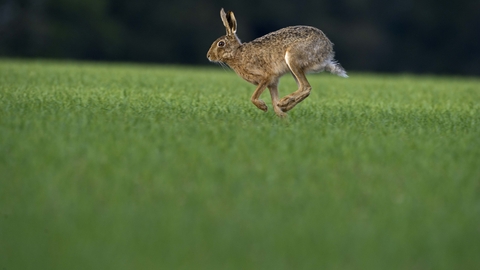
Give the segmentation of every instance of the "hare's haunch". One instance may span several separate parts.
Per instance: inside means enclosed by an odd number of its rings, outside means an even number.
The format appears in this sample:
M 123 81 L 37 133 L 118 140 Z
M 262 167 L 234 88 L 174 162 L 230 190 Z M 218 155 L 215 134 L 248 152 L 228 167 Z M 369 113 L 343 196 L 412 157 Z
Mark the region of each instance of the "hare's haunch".
M 243 43 L 236 37 L 237 23 L 233 12 L 226 13 L 222 8 L 220 14 L 226 30 L 226 35 L 219 38 L 212 44 L 207 54 L 208 61 L 225 63 L 230 67 L 240 76 L 257 87 L 251 98 L 252 103 L 263 111 L 267 111 L 267 106 L 259 97 L 265 89 L 269 88 L 275 113 L 282 118 L 284 114 L 310 95 L 311 87 L 304 74 L 311 72 L 320 72 L 325 70 L 343 77 L 348 77 L 345 71 L 339 63 L 334 60 L 333 44 L 320 29 L 308 26 L 294 26 L 281 29 L 249 42 Z M 288 72 L 292 73 L 298 85 L 298 90 L 279 100 L 278 91 L 279 78 Z

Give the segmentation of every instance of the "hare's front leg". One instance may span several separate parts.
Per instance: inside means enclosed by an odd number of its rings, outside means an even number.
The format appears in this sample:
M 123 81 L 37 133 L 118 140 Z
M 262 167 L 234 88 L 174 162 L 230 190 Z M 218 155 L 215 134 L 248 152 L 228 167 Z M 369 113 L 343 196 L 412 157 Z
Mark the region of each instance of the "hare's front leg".
M 281 99 L 278 105 L 284 113 L 290 110 L 299 103 L 309 96 L 311 91 L 311 86 L 308 81 L 303 70 L 299 67 L 300 65 L 296 63 L 294 59 L 290 60 L 288 52 L 285 57 L 286 62 L 294 77 L 298 85 L 298 90 L 288 95 Z
M 279 100 L 278 89 L 278 79 L 276 82 L 268 86 L 270 93 L 274 110 L 277 115 L 278 116 L 284 118 L 282 117 L 286 117 L 286 115 L 278 105 Z
M 266 112 L 268 109 L 268 108 L 264 101 L 259 99 L 260 96 L 263 92 L 267 86 L 267 84 L 265 83 L 262 83 L 258 84 L 257 88 L 251 97 L 251 102 L 258 108 Z

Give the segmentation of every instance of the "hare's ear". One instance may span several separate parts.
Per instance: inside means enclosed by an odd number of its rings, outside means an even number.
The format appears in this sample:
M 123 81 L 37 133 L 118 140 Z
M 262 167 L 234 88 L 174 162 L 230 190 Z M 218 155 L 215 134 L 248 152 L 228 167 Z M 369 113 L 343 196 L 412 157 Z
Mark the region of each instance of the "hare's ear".
M 229 35 L 233 35 L 236 33 L 237 25 L 235 17 L 232 11 L 228 12 L 228 16 L 225 12 L 223 8 L 222 8 L 220 12 L 221 18 L 224 25 L 226 29 L 226 34 Z
M 225 11 L 224 11 L 223 7 L 220 12 L 220 15 L 223 23 L 227 31 L 227 34 L 229 34 L 229 26 Z
M 233 12 L 231 10 L 228 14 L 227 18 L 229 23 L 230 28 L 232 33 L 235 34 L 237 30 L 237 24 L 236 19 Z

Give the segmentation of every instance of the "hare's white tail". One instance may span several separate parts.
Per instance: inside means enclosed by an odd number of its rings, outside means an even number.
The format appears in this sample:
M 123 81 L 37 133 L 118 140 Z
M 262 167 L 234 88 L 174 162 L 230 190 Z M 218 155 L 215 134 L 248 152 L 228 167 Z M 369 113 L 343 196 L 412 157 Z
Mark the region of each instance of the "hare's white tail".
M 327 65 L 326 64 L 325 70 L 331 73 L 342 77 L 347 78 L 348 76 L 346 72 L 342 66 L 337 62 L 334 60 L 330 60 Z

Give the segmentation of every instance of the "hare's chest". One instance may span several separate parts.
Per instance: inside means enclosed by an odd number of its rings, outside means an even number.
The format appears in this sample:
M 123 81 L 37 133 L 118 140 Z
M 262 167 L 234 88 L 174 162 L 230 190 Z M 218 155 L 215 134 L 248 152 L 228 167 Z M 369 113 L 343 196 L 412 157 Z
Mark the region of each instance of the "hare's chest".
M 266 80 L 265 79 L 264 73 L 259 70 L 255 69 L 242 69 L 240 70 L 236 70 L 237 74 L 245 80 L 253 84 L 257 85 Z
M 288 67 L 283 59 L 275 59 L 269 55 L 246 54 L 236 62 L 232 62 L 230 66 L 235 70 L 237 74 L 247 81 L 253 84 L 257 85 L 263 83 L 269 83 L 274 81 L 284 74 L 288 71 Z

